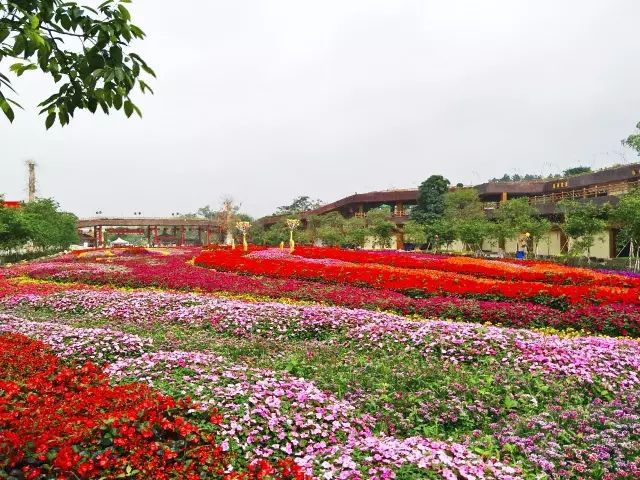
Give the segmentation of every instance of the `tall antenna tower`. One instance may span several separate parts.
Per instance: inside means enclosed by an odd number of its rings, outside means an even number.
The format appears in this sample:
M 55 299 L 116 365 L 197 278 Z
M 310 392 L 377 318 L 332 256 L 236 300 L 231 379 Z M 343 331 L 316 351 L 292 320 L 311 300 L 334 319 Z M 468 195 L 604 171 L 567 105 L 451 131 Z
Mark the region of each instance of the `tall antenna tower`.
M 31 202 L 35 200 L 36 186 L 36 176 L 35 172 L 36 162 L 33 160 L 27 160 L 26 163 L 28 171 L 28 202 Z

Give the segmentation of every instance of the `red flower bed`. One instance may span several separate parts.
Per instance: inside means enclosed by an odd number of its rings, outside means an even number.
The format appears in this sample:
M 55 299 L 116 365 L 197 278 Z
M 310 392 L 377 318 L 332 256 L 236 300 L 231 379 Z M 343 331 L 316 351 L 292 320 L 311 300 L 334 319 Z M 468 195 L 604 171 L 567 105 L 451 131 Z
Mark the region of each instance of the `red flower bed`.
M 110 386 L 106 377 L 99 368 L 89 362 L 80 368 L 65 366 L 41 343 L 20 335 L 5 334 L 0 336 L 0 459 L 0 477 L 12 476 L 29 480 L 41 479 L 102 478 L 111 479 L 128 477 L 156 479 L 259 479 L 268 474 L 277 479 L 305 479 L 300 469 L 288 460 L 275 467 L 266 461 L 257 462 L 245 473 L 225 474 L 230 458 L 215 442 L 211 427 L 220 421 L 216 412 L 191 413 L 192 420 L 184 415 L 193 407 L 188 400 L 178 402 L 141 384 Z M 204 422 L 204 415 L 208 418 L 209 427 L 205 429 L 194 421 Z
M 377 251 L 348 250 L 328 247 L 311 247 L 303 246 L 296 248 L 295 255 L 313 259 L 328 258 L 357 263 L 386 265 L 400 268 L 423 269 L 464 274 L 479 277 L 494 278 L 503 280 L 550 283 L 573 285 L 601 285 L 617 287 L 640 287 L 640 279 L 611 273 L 604 273 L 582 268 L 577 268 L 560 265 L 551 262 L 529 261 L 491 260 L 465 257 L 399 252 L 391 250 Z
M 640 288 L 625 288 L 579 285 L 559 285 L 536 282 L 511 282 L 480 278 L 448 272 L 391 267 L 377 264 L 322 264 L 306 262 L 302 259 L 293 256 L 289 259 L 254 258 L 236 250 L 228 251 L 217 250 L 202 252 L 195 260 L 196 265 L 247 274 L 286 278 L 292 278 L 366 286 L 381 289 L 401 291 L 418 291 L 436 295 L 441 294 L 447 295 L 476 296 L 484 295 L 513 299 L 530 299 L 549 298 L 562 299 L 572 304 L 585 303 L 618 303 L 636 304 L 640 303 Z
M 562 323 L 569 325 L 577 329 L 584 329 L 589 331 L 602 333 L 613 336 L 623 336 L 640 337 L 640 309 L 632 305 L 626 305 L 612 304 L 614 305 L 594 306 L 587 306 L 571 310 L 563 313 L 562 318 Z

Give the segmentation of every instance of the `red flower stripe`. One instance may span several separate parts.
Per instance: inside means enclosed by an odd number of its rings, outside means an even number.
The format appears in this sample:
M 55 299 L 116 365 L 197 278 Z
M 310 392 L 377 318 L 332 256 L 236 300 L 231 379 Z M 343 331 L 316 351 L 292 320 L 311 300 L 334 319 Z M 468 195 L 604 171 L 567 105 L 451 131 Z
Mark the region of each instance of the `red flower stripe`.
M 322 264 L 306 262 L 301 258 L 293 257 L 289 260 L 250 257 L 238 250 L 203 251 L 195 260 L 196 265 L 254 275 L 264 275 L 273 277 L 305 279 L 323 282 L 332 282 L 399 291 L 407 291 L 416 290 L 431 294 L 458 295 L 468 296 L 487 295 L 513 299 L 534 299 L 538 297 L 562 298 L 572 304 L 585 303 L 617 303 L 636 304 L 640 303 L 640 288 L 627 288 L 581 285 L 560 285 L 537 282 L 509 282 L 439 271 L 399 268 L 377 264 Z
M 312 247 L 302 246 L 296 248 L 295 255 L 307 258 L 330 258 L 354 263 L 379 264 L 402 268 L 433 270 L 471 275 L 478 277 L 494 278 L 509 281 L 550 283 L 572 285 L 601 285 L 617 287 L 640 287 L 640 278 L 629 277 L 608 273 L 603 273 L 587 269 L 564 266 L 552 262 L 536 261 L 521 261 L 517 263 L 507 259 L 499 260 L 490 260 L 458 256 L 419 254 L 391 250 L 375 251 L 349 250 L 326 247 Z

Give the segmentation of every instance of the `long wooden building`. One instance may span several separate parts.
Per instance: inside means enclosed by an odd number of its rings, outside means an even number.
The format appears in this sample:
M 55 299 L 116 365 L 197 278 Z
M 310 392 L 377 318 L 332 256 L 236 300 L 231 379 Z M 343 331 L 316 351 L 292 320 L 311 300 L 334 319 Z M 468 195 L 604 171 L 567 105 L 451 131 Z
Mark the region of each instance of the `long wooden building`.
M 510 182 L 494 181 L 475 186 L 484 205 L 485 211 L 489 213 L 499 208 L 501 203 L 514 198 L 527 197 L 543 216 L 552 218 L 557 221 L 562 220 L 557 208 L 557 203 L 563 199 L 588 200 L 600 204 L 615 204 L 619 196 L 640 185 L 640 163 L 617 166 L 593 172 L 558 178 Z M 408 220 L 411 209 L 417 204 L 418 189 L 398 189 L 360 193 L 356 193 L 302 214 L 303 219 L 310 215 L 320 215 L 332 212 L 339 212 L 346 218 L 357 216 L 365 216 L 369 210 L 385 205 L 391 206 L 391 219 L 397 226 L 395 248 L 402 248 L 403 244 L 402 226 Z M 592 249 L 592 255 L 601 258 L 611 258 L 617 256 L 616 245 L 617 229 L 612 227 L 601 235 Z M 546 238 L 539 242 L 542 254 L 551 255 L 558 255 L 567 250 L 568 244 L 561 231 L 556 229 Z M 259 221 L 267 227 L 283 220 L 284 216 L 270 216 Z M 516 239 L 502 246 L 506 252 L 515 251 Z M 486 248 L 491 251 L 499 247 L 486 244 Z

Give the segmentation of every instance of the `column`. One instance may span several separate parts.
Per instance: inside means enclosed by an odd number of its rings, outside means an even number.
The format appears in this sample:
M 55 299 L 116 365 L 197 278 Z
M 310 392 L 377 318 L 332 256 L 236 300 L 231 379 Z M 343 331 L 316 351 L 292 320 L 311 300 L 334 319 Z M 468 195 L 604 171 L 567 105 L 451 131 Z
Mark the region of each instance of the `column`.
M 500 203 L 503 203 L 507 201 L 508 199 L 508 193 L 506 192 L 502 192 L 501 195 Z
M 613 229 L 613 228 L 609 230 L 609 258 L 616 258 L 617 254 L 618 254 L 617 247 L 617 239 L 619 230 L 617 229 Z
M 151 226 L 148 226 L 146 230 L 147 242 L 148 246 L 152 246 L 151 233 Z
M 95 237 L 96 241 L 96 247 L 101 249 L 104 245 L 103 238 L 103 231 L 102 226 L 97 226 L 97 236 Z

